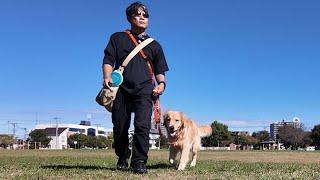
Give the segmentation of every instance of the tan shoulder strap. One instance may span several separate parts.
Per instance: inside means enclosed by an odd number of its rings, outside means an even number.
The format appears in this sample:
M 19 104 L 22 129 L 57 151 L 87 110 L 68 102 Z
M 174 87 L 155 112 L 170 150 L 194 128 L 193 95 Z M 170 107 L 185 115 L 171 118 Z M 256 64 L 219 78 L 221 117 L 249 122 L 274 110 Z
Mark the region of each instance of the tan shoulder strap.
M 122 64 L 122 65 L 119 69 L 120 72 L 122 73 L 124 69 L 124 67 L 126 67 L 132 58 L 141 50 L 146 46 L 152 42 L 153 41 L 155 40 L 151 38 L 149 38 L 145 40 L 134 48 L 126 58 Z
M 135 38 L 130 31 L 131 30 L 125 30 L 125 32 L 129 37 L 135 45 L 136 46 L 139 44 Z M 147 58 L 147 57 L 144 52 L 145 51 L 141 50 L 139 52 L 141 56 L 145 59 Z
M 140 50 L 139 52 L 141 56 L 141 58 L 142 56 L 144 60 L 145 58 L 148 68 L 149 74 L 152 79 L 152 80 L 153 85 L 155 81 L 153 76 L 154 76 L 153 66 L 151 62 L 150 63 L 150 58 L 148 58 L 145 54 L 143 50 Z M 138 46 L 139 43 L 137 41 L 130 31 L 131 30 L 125 30 L 125 32 L 136 46 Z

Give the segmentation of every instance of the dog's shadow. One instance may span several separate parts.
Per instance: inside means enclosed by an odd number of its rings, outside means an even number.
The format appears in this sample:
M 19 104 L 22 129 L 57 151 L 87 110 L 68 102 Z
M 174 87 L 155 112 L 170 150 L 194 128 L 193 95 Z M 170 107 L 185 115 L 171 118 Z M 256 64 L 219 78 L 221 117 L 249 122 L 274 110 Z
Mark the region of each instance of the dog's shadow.
M 41 166 L 41 168 L 48 169 L 60 170 L 63 169 L 75 169 L 92 170 L 105 170 L 116 171 L 118 170 L 114 167 L 98 166 L 80 165 L 69 165 L 66 164 L 62 165 L 45 165 Z M 164 163 L 161 163 L 157 164 L 147 165 L 147 168 L 150 169 L 169 169 L 174 168 L 174 167 L 168 164 Z

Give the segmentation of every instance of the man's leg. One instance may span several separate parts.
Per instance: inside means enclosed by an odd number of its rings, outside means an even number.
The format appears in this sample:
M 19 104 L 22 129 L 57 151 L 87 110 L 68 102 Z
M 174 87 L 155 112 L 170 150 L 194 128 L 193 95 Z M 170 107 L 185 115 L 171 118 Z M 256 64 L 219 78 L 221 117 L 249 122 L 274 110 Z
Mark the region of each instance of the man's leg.
M 149 134 L 151 126 L 152 104 L 152 100 L 151 95 L 143 95 L 145 96 L 140 96 L 135 98 L 132 105 L 133 105 L 133 110 L 135 114 L 134 123 L 134 132 L 132 148 L 133 152 L 132 153 L 131 163 L 133 167 L 133 170 L 138 173 L 143 173 L 147 172 L 145 166 L 148 158 L 149 144 Z
M 129 105 L 131 105 L 130 104 L 125 96 L 121 90 L 119 89 L 117 96 L 114 102 L 112 113 L 113 132 L 115 148 L 115 152 L 119 159 L 117 164 L 117 168 L 121 170 L 124 170 L 128 168 L 128 160 L 130 157 L 131 153 L 129 149 L 128 128 L 129 130 L 130 124 L 131 113 Z

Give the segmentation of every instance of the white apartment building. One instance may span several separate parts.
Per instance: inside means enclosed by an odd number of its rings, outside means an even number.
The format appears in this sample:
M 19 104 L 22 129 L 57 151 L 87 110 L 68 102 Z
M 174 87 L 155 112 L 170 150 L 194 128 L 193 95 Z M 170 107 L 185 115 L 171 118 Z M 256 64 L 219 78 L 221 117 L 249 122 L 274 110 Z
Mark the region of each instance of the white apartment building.
M 73 134 L 77 134 L 78 133 L 91 136 L 104 136 L 106 137 L 111 133 L 114 131 L 111 129 L 106 129 L 102 127 L 96 126 L 91 126 L 90 123 L 86 125 L 70 124 L 42 124 L 36 125 L 35 129 L 40 129 L 44 130 L 48 137 L 52 139 L 49 144 L 49 148 L 52 149 L 66 149 L 68 146 L 68 137 Z

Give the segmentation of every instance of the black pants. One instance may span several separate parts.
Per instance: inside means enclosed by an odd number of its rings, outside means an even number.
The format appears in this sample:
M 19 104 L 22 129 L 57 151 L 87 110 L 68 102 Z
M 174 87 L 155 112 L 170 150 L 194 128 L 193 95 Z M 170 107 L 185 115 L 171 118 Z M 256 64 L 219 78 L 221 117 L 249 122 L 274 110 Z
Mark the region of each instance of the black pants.
M 149 144 L 149 134 L 151 126 L 152 105 L 152 95 L 131 95 L 125 92 L 123 89 L 119 88 L 116 99 L 115 99 L 112 111 L 112 118 L 114 138 L 115 150 L 116 155 L 120 158 L 127 158 L 131 155 L 128 154 L 129 146 L 128 132 L 130 125 L 131 117 L 131 113 L 134 112 L 134 131 L 132 147 L 132 151 L 131 164 L 141 160 L 146 163 L 148 158 Z

